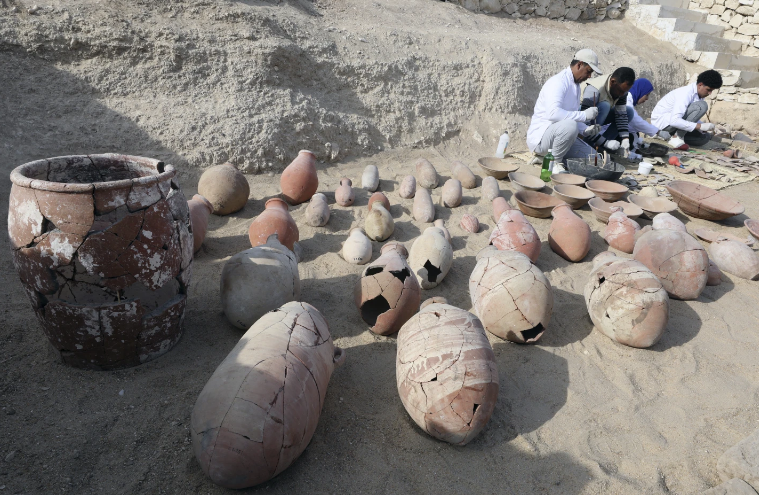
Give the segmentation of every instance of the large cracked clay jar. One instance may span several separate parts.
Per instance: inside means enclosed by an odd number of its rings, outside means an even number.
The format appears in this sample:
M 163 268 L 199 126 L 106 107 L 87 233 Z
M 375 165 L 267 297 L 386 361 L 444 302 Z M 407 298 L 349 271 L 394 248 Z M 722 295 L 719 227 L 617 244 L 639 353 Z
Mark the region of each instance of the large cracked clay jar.
M 253 325 L 215 371 L 201 392 L 192 411 L 190 427 L 194 453 L 202 469 L 214 483 L 226 488 L 241 489 L 265 482 L 288 468 L 304 451 L 315 432 L 325 399 L 331 374 L 345 359 L 345 353 L 333 343 L 326 320 L 316 308 L 304 302 L 291 302 L 266 314 Z
M 113 154 L 98 155 L 61 157 L 39 160 L 22 165 L 12 171 L 8 226 L 13 258 L 24 288 L 46 335 L 65 363 L 78 367 L 96 369 L 118 369 L 137 365 L 158 357 L 172 348 L 180 339 L 193 258 L 193 238 L 187 202 L 174 178 L 175 168 L 155 159 Z
M 416 424 L 431 436 L 455 445 L 465 445 L 479 434 L 489 421 L 498 398 L 498 371 L 493 352 L 480 320 L 471 313 L 447 304 L 434 302 L 427 305 L 401 328 L 398 335 L 396 366 L 396 379 L 399 395 L 406 410 Z

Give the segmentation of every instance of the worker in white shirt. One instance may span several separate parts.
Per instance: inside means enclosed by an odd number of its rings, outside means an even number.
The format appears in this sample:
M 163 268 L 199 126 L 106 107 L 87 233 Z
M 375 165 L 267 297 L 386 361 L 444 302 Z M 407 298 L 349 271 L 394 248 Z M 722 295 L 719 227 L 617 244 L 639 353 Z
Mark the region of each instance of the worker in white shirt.
M 706 133 L 714 129 L 714 124 L 708 123 L 700 123 L 699 119 L 708 111 L 708 103 L 703 99 L 710 95 L 714 89 L 720 88 L 723 82 L 720 73 L 714 70 L 708 70 L 698 75 L 696 83 L 673 90 L 658 102 L 653 111 L 651 118 L 652 124 L 658 128 L 665 130 L 673 135 L 668 144 L 676 149 L 687 150 L 690 145 L 698 146 L 706 143 L 711 137 Z
M 586 156 L 593 150 L 577 137 L 581 133 L 589 138 L 598 134 L 600 126 L 588 126 L 586 122 L 594 120 L 598 114 L 598 107 L 592 107 L 580 112 L 580 84 L 590 78 L 594 72 L 600 73 L 597 53 L 584 48 L 576 53 L 569 67 L 552 77 L 543 85 L 536 103 L 526 139 L 529 149 L 538 155 L 544 155 L 551 149 L 556 164 L 560 164 L 567 158 Z
M 629 123 L 629 130 L 635 141 L 633 147 L 639 149 L 645 146 L 638 136 L 639 132 L 651 137 L 655 136 L 667 142 L 671 137 L 670 133 L 665 130 L 659 128 L 643 119 L 637 112 L 636 107 L 641 104 L 645 103 L 648 99 L 654 88 L 650 80 L 643 78 L 637 78 L 627 94 L 627 105 L 629 109 L 632 109 L 633 115 Z

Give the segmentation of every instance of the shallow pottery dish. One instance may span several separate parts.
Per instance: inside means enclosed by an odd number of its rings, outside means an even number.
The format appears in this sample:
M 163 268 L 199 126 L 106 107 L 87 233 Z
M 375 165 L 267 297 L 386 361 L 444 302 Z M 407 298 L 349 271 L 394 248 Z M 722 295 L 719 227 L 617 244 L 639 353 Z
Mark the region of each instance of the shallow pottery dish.
M 515 186 L 518 191 L 528 190 L 531 191 L 539 191 L 545 187 L 546 183 L 538 177 L 524 173 L 518 172 L 513 172 L 508 174 L 508 178 Z
M 673 200 L 683 212 L 693 217 L 716 221 L 726 219 L 743 213 L 745 209 L 739 202 L 706 186 L 687 181 L 672 181 L 666 187 L 672 196 Z
M 585 183 L 585 187 L 597 196 L 606 201 L 616 201 L 622 198 L 629 189 L 624 185 L 613 182 L 602 180 L 590 180 Z
M 750 236 L 743 238 L 734 235 L 727 232 L 721 232 L 706 228 L 698 228 L 693 231 L 694 234 L 701 239 L 708 242 L 714 242 L 721 237 L 743 243 L 749 246 L 754 245 L 754 238 Z
M 653 219 L 654 216 L 661 213 L 669 213 L 677 209 L 677 204 L 663 197 L 648 197 L 632 194 L 627 198 L 629 202 L 639 206 L 643 211 L 643 218 Z
M 610 206 L 618 206 L 622 208 L 624 212 L 628 217 L 633 219 L 637 218 L 643 214 L 643 210 L 638 206 L 632 203 L 620 201 L 612 203 L 606 202 L 600 198 L 596 197 L 589 200 L 588 204 L 598 220 L 604 223 L 608 223 L 609 217 L 612 213 Z
M 744 224 L 749 231 L 755 238 L 759 239 L 759 221 L 752 219 L 745 219 Z
M 625 167 L 621 164 L 612 162 L 609 168 L 603 168 L 600 166 L 595 166 L 592 164 L 588 164 L 586 159 L 567 159 L 567 167 L 570 173 L 577 175 L 583 176 L 589 179 L 615 181 L 619 179 L 625 171 Z
M 551 216 L 551 210 L 558 205 L 565 202 L 550 195 L 534 191 L 526 190 L 522 190 L 513 194 L 520 210 L 526 215 L 538 218 L 547 218 Z
M 567 173 L 560 173 L 556 174 L 552 174 L 551 180 L 554 185 L 564 184 L 565 185 L 584 186 L 585 182 L 588 181 L 586 177 L 579 175 Z
M 509 173 L 518 170 L 521 164 L 515 159 L 509 155 L 506 155 L 506 157 L 502 159 L 493 157 L 485 157 L 478 159 L 478 164 L 485 174 L 493 177 L 497 179 L 501 179 L 506 178 Z
M 574 209 L 582 208 L 586 203 L 596 195 L 585 188 L 576 185 L 560 184 L 555 185 L 553 195 L 563 201 L 567 203 Z

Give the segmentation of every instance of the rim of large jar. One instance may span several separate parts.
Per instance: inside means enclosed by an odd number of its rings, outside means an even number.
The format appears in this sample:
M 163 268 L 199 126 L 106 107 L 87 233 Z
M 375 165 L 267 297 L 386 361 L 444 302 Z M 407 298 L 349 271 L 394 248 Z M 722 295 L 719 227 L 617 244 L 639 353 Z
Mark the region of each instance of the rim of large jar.
M 130 187 L 134 184 L 146 186 L 169 180 L 176 175 L 176 170 L 173 166 L 156 159 L 130 155 L 107 153 L 105 154 L 81 155 L 72 155 L 60 156 L 37 160 L 23 164 L 12 170 L 10 177 L 13 184 L 37 190 L 66 193 L 86 193 L 95 190 L 109 190 Z M 33 168 L 53 160 L 89 157 L 90 159 L 94 157 L 137 162 L 153 169 L 159 173 L 131 179 L 111 181 L 80 183 L 69 183 L 57 182 L 27 177 L 24 173 L 32 173 Z

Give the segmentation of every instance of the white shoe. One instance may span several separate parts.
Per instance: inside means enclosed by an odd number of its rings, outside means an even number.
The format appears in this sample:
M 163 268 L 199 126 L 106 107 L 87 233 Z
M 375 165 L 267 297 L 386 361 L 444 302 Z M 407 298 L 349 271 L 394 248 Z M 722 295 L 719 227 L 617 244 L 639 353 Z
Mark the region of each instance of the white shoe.
M 552 174 L 566 173 L 567 172 L 562 163 L 558 162 L 555 162 L 553 167 Z
M 668 142 L 669 146 L 675 149 L 686 151 L 689 147 L 683 140 L 676 136 L 673 136 Z
M 537 165 L 542 166 L 543 159 L 544 158 L 540 156 L 536 154 L 535 154 L 529 164 L 532 165 Z

